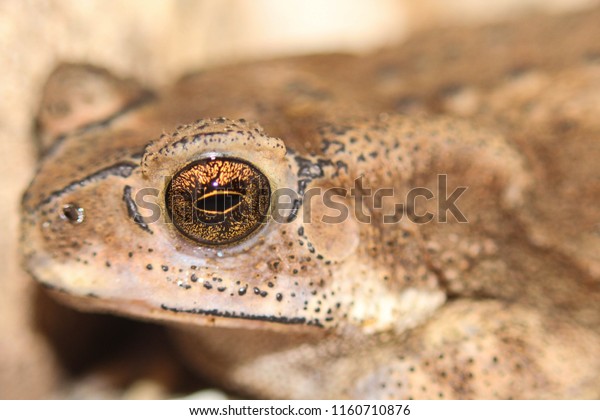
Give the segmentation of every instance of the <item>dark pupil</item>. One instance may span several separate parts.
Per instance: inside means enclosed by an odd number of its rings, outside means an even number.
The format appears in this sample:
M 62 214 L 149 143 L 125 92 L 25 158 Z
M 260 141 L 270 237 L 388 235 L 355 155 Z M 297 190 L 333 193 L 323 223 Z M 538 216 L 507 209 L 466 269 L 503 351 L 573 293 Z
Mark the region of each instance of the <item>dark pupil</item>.
M 243 199 L 243 195 L 225 191 L 223 192 L 217 192 L 217 194 L 201 198 L 197 201 L 196 206 L 199 210 L 204 210 L 210 212 L 224 213 L 239 205 Z

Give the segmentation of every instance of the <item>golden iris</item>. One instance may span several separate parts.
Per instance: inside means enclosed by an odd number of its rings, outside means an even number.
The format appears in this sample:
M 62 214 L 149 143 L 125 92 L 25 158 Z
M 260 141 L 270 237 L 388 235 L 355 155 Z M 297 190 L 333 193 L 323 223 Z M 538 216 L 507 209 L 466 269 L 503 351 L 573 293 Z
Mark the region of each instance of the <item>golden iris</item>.
M 216 246 L 231 244 L 242 240 L 258 229 L 265 221 L 269 207 L 271 191 L 268 179 L 255 167 L 249 163 L 235 158 L 225 157 L 210 157 L 193 162 L 175 174 L 168 184 L 165 196 L 167 211 L 176 228 L 187 237 L 203 245 Z

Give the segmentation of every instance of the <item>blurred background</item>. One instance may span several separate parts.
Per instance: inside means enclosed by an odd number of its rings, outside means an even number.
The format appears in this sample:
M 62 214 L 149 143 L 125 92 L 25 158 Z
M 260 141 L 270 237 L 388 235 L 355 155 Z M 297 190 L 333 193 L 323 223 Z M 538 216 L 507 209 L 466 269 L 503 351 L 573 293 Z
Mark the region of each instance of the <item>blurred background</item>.
M 183 73 L 223 63 L 284 55 L 334 51 L 364 52 L 399 42 L 414 32 L 439 25 L 475 25 L 535 12 L 562 13 L 599 4 L 599 0 L 255 0 L 127 0 L 0 0 L 0 184 L 0 334 L 0 398 L 41 398 L 54 396 L 61 383 L 61 367 L 45 339 L 32 326 L 31 296 L 35 290 L 30 279 L 20 269 L 18 251 L 18 212 L 20 195 L 35 170 L 35 152 L 30 141 L 32 121 L 43 82 L 55 65 L 61 61 L 88 62 L 110 68 L 118 74 L 133 76 L 150 86 L 165 85 Z

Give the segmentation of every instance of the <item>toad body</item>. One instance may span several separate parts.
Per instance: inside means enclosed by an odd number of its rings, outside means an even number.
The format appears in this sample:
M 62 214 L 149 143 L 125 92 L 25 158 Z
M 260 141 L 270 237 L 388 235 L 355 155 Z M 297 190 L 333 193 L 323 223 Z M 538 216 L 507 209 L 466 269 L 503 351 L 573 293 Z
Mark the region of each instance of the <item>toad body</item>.
M 253 397 L 277 398 L 600 398 L 600 169 L 600 25 L 600 10 L 581 15 L 531 20 L 476 29 L 440 30 L 415 37 L 402 46 L 362 56 L 332 55 L 291 58 L 225 67 L 187 76 L 165 91 L 153 92 L 90 65 L 61 65 L 48 79 L 37 119 L 39 146 L 43 156 L 37 174 L 22 199 L 22 247 L 27 270 L 62 301 L 77 308 L 157 321 L 171 325 L 191 366 L 215 382 Z

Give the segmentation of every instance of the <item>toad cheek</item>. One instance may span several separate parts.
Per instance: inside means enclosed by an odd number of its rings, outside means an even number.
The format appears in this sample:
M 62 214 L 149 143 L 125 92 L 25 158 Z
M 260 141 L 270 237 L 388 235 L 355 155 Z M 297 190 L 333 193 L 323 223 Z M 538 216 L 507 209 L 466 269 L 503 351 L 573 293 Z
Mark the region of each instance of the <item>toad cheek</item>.
M 316 250 L 328 260 L 342 261 L 354 254 L 360 243 L 360 227 L 353 215 L 353 208 L 347 195 L 347 191 L 341 188 L 324 188 L 316 186 L 309 189 L 305 195 L 302 216 L 304 220 L 304 233 Z

